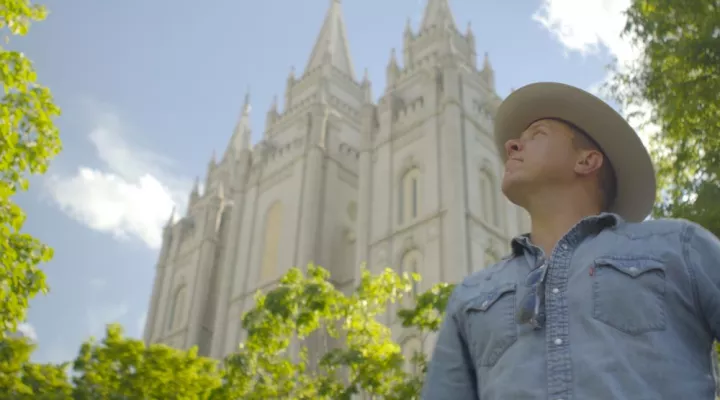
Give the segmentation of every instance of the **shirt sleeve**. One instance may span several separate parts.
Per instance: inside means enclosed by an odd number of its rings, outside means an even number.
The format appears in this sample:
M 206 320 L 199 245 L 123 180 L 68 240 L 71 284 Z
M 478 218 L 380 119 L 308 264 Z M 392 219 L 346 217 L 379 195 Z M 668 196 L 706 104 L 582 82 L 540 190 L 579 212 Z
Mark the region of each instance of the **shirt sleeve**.
M 430 360 L 421 399 L 426 400 L 443 400 L 447 399 L 460 400 L 480 400 L 477 389 L 478 385 L 475 370 L 468 349 L 467 343 L 458 324 L 454 303 L 461 286 L 458 284 L 448 304 L 444 320 L 440 329 L 434 350 Z
M 720 340 L 720 240 L 709 231 L 696 224 L 690 224 L 685 237 L 686 250 L 684 253 L 691 272 L 691 277 L 696 290 L 695 294 L 702 313 L 716 340 Z

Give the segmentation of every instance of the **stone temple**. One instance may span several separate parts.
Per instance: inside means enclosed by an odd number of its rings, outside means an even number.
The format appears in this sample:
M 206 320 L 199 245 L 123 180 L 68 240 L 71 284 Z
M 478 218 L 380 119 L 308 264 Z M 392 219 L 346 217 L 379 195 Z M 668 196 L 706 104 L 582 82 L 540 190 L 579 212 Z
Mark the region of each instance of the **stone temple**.
M 267 112 L 263 139 L 251 146 L 250 107 L 248 96 L 224 155 L 210 160 L 202 194 L 197 183 L 189 196 L 187 214 L 165 226 L 144 336 L 146 343 L 163 343 L 179 348 L 198 347 L 201 354 L 219 359 L 234 351 L 244 338 L 239 316 L 252 307 L 255 291 L 270 289 L 290 267 L 316 263 L 330 270 L 334 283 L 345 292 L 353 289 L 362 264 L 375 272 L 389 266 L 403 272 L 418 272 L 424 277 L 417 290 L 423 290 L 438 282 L 456 282 L 475 269 L 482 268 L 507 253 L 510 238 L 529 229 L 527 213 L 507 201 L 499 189 L 502 165 L 492 139 L 493 116 L 501 100 L 495 90 L 495 75 L 487 54 L 479 60 L 471 27 L 459 30 L 446 0 L 428 0 L 419 29 L 404 27 L 402 51 L 391 50 L 386 70 L 386 85 L 377 103 L 374 99 L 369 76 L 358 77 L 353 69 L 340 0 L 332 0 L 304 72 L 287 76 L 282 112 L 276 100 Z M 428 350 L 433 345 L 397 328 L 393 330 L 405 351 Z

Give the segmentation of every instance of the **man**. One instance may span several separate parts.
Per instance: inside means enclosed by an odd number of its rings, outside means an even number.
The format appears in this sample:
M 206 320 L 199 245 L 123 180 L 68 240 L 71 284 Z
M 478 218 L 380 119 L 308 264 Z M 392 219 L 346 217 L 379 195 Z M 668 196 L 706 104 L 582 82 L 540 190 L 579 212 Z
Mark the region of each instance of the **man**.
M 612 108 L 594 96 L 576 88 L 558 83 L 533 83 L 514 92 L 500 105 L 495 122 L 495 136 L 505 167 L 502 189 L 509 200 L 530 212 L 532 232 L 512 240 L 511 255 L 459 283 L 450 300 L 429 367 L 422 398 L 427 400 L 618 399 L 714 399 L 714 383 L 710 353 L 713 340 L 720 336 L 720 244 L 714 236 L 696 224 L 678 220 L 646 220 L 655 200 L 656 182 L 650 157 L 633 129 Z

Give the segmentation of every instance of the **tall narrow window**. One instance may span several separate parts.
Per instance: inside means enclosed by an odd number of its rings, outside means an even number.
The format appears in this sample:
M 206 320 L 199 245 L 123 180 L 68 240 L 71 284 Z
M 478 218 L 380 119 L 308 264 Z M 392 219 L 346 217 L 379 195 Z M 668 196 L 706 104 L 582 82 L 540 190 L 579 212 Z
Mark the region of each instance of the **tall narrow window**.
M 411 216 L 413 219 L 417 218 L 418 212 L 418 182 L 417 177 L 413 177 L 411 180 L 411 185 L 412 205 L 412 209 Z
M 268 210 L 265 221 L 262 260 L 261 264 L 260 277 L 261 282 L 265 282 L 269 280 L 277 277 L 277 266 L 278 262 L 280 238 L 282 229 L 283 207 L 281 202 L 275 202 Z
M 170 311 L 168 315 L 167 324 L 167 329 L 170 330 L 174 329 L 180 321 L 185 311 L 186 293 L 186 287 L 183 285 L 176 290 L 172 298 L 170 306 Z
M 483 218 L 489 222 L 496 226 L 500 226 L 499 211 L 497 205 L 498 194 L 495 189 L 494 183 L 494 179 L 489 170 L 483 169 L 480 173 L 480 186 L 482 205 Z
M 398 206 L 399 214 L 399 223 L 408 223 L 414 221 L 419 216 L 422 203 L 421 192 L 420 172 L 418 168 L 413 168 L 404 175 L 400 183 L 399 200 Z
M 398 223 L 401 224 L 404 222 L 405 212 L 405 191 L 404 178 L 400 183 L 398 193 Z

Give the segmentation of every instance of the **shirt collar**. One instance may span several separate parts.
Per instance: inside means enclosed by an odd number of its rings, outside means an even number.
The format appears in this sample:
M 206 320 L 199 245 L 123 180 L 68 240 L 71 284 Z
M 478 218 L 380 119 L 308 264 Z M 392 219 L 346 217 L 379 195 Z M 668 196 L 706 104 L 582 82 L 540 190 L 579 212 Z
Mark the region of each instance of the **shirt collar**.
M 597 215 L 589 216 L 584 218 L 577 223 L 571 230 L 579 230 L 584 236 L 590 233 L 598 233 L 607 228 L 613 228 L 624 223 L 624 219 L 617 214 L 604 212 Z M 527 251 L 532 252 L 536 251 L 530 239 L 530 233 L 526 233 L 515 237 L 511 240 L 511 256 L 516 257 L 521 255 Z

